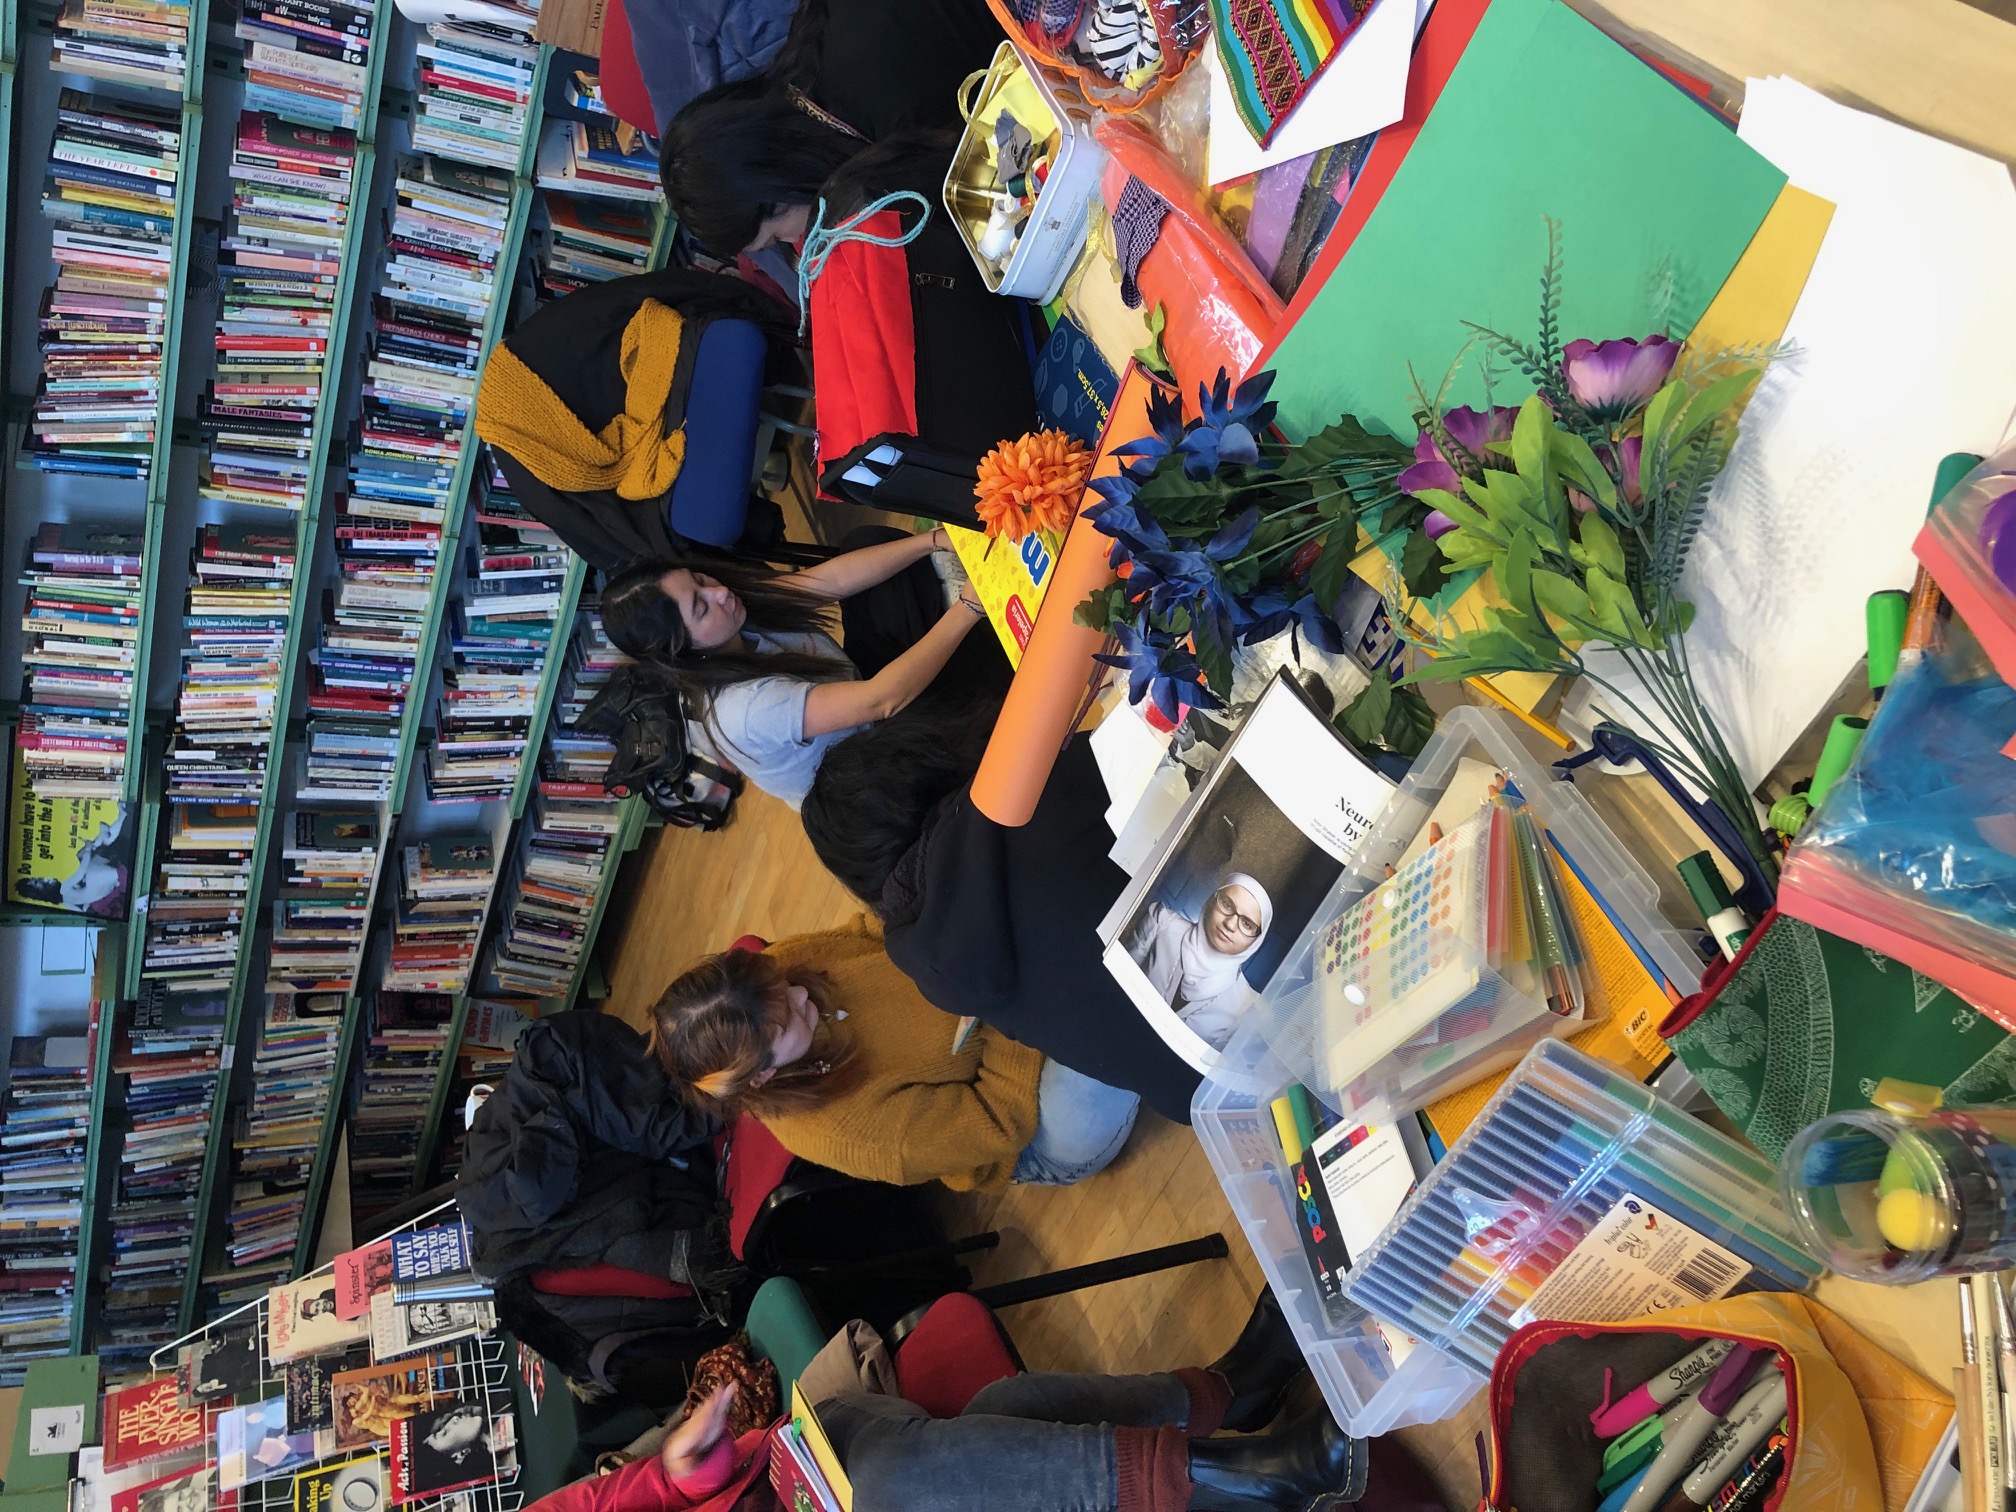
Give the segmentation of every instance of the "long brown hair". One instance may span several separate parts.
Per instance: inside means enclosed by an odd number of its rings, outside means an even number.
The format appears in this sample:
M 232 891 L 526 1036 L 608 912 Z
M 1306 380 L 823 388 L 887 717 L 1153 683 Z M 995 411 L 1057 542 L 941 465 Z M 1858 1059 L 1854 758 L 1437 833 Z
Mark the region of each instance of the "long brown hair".
M 815 1043 L 817 1053 L 781 1068 L 759 1086 L 753 1080 L 771 1066 L 772 1040 L 789 1012 L 788 987 L 802 987 L 825 1020 L 833 1011 L 831 983 L 818 972 L 800 970 L 788 975 L 775 959 L 755 952 L 731 951 L 703 958 L 669 985 L 654 1008 L 648 1048 L 691 1104 L 718 1117 L 741 1112 L 755 1116 L 806 1111 L 830 1100 L 851 1083 L 853 1043 L 824 1024 Z

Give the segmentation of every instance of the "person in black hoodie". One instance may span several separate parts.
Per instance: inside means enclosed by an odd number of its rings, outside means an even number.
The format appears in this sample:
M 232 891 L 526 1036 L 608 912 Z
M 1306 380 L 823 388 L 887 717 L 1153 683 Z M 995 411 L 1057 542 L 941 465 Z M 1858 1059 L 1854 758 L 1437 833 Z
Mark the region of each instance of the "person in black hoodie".
M 455 1201 L 471 1232 L 472 1270 L 494 1288 L 503 1324 L 578 1382 L 647 1399 L 684 1395 L 682 1366 L 727 1337 L 745 1276 L 728 1249 L 726 1206 L 719 1194 L 711 1147 L 716 1124 L 684 1106 L 636 1032 L 613 1016 L 584 1011 L 549 1016 L 524 1028 L 509 1071 L 470 1119 Z M 692 1296 L 669 1298 L 634 1296 L 636 1289 L 610 1285 L 584 1296 L 539 1286 L 540 1273 L 589 1270 L 607 1266 L 692 1289 Z
M 974 807 L 969 789 L 993 721 L 956 716 L 878 725 L 829 749 L 802 809 L 807 834 L 824 865 L 883 919 L 885 950 L 932 1004 L 950 1013 L 970 1016 L 1099 1082 L 1133 1091 L 1164 1117 L 1187 1124 L 1199 1074 L 1170 1049 L 1105 969 L 1096 928 L 1129 880 L 1111 858 L 1105 793 L 1087 737 L 1075 737 L 1063 751 L 1028 824 L 1001 826 Z

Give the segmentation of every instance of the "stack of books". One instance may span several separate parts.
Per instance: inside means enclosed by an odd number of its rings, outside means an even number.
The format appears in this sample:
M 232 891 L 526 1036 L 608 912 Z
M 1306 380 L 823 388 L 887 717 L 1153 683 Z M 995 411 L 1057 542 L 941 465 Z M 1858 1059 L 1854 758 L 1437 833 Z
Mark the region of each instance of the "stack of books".
M 43 522 L 30 544 L 22 578 L 28 589 L 23 621 L 26 698 L 15 744 L 36 792 L 45 797 L 118 798 L 123 790 L 138 647 L 142 576 L 142 538 L 136 534 L 94 531 L 80 525 Z
M 211 443 L 198 492 L 228 502 L 300 510 L 306 503 L 313 422 L 321 398 L 357 154 L 353 133 L 294 124 L 275 114 L 247 110 L 239 118 L 230 173 L 235 184 L 230 221 L 220 245 L 219 274 L 222 303 L 215 336 L 217 373 L 199 402 L 199 423 Z
M 557 298 L 593 284 L 649 270 L 653 228 L 644 213 L 568 193 L 548 192 L 542 196 L 546 224 L 540 230 L 536 266 L 540 297 Z
M 399 728 L 419 665 L 436 556 L 430 545 L 390 539 L 374 531 L 342 536 L 345 514 L 339 514 L 336 585 L 326 597 L 318 647 L 311 653 L 313 677 L 308 699 L 309 725 L 304 787 L 296 796 L 311 801 L 388 797 L 396 758 Z
M 42 372 L 25 459 L 41 469 L 144 479 L 148 474 L 163 409 L 164 349 L 172 272 L 176 186 L 181 173 L 181 117 L 172 111 L 63 90 L 58 97 L 58 120 L 45 171 L 42 210 L 52 221 L 56 284 L 42 296 L 39 325 Z
M 489 839 L 480 836 L 436 837 L 405 847 L 401 854 L 401 891 L 392 941 L 380 986 L 381 993 L 461 993 L 467 990 L 495 876 L 495 858 Z
M 180 93 L 187 77 L 191 7 L 188 0 L 64 0 L 56 19 L 54 62 L 56 70 Z
M 192 580 L 183 623 L 189 634 L 177 712 L 176 737 L 167 757 L 167 795 L 171 800 L 210 803 L 261 803 L 285 653 L 291 591 L 296 568 L 294 533 L 212 524 L 203 526 L 191 558 Z
M 516 541 L 531 549 L 552 550 L 562 547 L 557 534 L 530 514 L 516 497 L 494 451 L 484 444 L 474 471 L 475 483 L 472 510 L 484 542 L 506 544 Z
M 373 6 L 336 0 L 239 0 L 236 34 L 245 44 L 246 107 L 276 114 L 288 120 L 331 129 L 355 130 L 360 124 L 376 18 Z
M 454 601 L 450 664 L 444 668 L 435 744 L 429 754 L 427 782 L 433 801 L 480 801 L 509 797 L 524 757 L 570 559 L 565 549 L 520 542 L 507 529 L 485 526 L 480 541 L 467 552 L 468 577 L 464 596 Z
M 589 603 L 577 614 L 575 632 L 562 668 L 553 721 L 558 728 L 572 733 L 587 705 L 627 659 L 606 634 L 598 603 Z
M 460 1171 L 467 1124 L 460 1115 L 473 1088 L 480 1084 L 494 1088 L 512 1064 L 519 1034 L 540 1016 L 540 1005 L 535 999 L 489 994 L 470 1003 L 451 1078 L 435 1168 L 429 1175 L 428 1186 L 454 1178 Z
M 381 840 L 379 816 L 374 812 L 301 809 L 291 815 L 283 844 L 281 889 L 274 905 L 268 968 L 269 993 L 350 992 L 355 984 L 367 938 L 371 900 Z
M 514 862 L 502 926 L 490 962 L 490 977 L 502 990 L 544 998 L 566 996 L 583 963 L 589 942 L 590 923 L 606 870 L 614 859 L 614 835 L 621 822 L 618 805 L 607 800 L 550 794 L 543 785 L 535 799 L 534 822 Z
M 364 1220 L 403 1200 L 417 1183 L 416 1150 L 438 1076 L 453 1005 L 447 995 L 381 992 L 372 999 L 359 1098 L 349 1124 L 349 1168 L 353 1222 L 359 1231 L 370 1232 Z
M 252 1092 L 233 1137 L 235 1158 L 226 1243 L 231 1279 L 218 1293 L 217 1305 L 228 1307 L 240 1296 L 249 1301 L 288 1276 L 300 1230 L 307 1186 L 317 1154 L 341 1031 L 343 998 L 335 994 L 269 994 L 252 1073 Z
M 532 114 L 534 77 L 540 49 L 528 38 L 537 16 L 528 13 L 524 39 L 514 38 L 500 29 L 472 29 L 443 24 L 430 24 L 416 47 L 421 87 L 411 133 L 415 150 L 516 172 Z
M 536 161 L 536 184 L 541 189 L 655 203 L 661 192 L 658 164 L 657 140 L 606 117 L 598 121 L 550 121 L 542 129 Z
M 85 1155 L 90 1126 L 92 1043 L 97 1026 L 94 1006 L 93 1034 L 16 1037 L 11 1042 L 8 1085 L 0 1107 L 0 1387 L 21 1385 L 29 1361 L 67 1355 L 85 1181 Z
M 160 865 L 147 918 L 142 974 L 186 992 L 230 991 L 243 934 L 253 851 L 260 809 L 256 802 L 171 805 L 167 852 Z
M 189 1002 L 155 982 L 143 982 L 133 1030 L 114 1050 L 114 1069 L 128 1078 L 125 1105 L 132 1125 L 123 1142 L 117 1200 L 111 1214 L 110 1270 L 102 1328 L 103 1356 L 117 1352 L 124 1366 L 143 1366 L 147 1352 L 176 1337 L 184 1278 L 192 1262 L 192 1234 L 212 1102 L 220 1066 L 225 993 L 198 994 Z

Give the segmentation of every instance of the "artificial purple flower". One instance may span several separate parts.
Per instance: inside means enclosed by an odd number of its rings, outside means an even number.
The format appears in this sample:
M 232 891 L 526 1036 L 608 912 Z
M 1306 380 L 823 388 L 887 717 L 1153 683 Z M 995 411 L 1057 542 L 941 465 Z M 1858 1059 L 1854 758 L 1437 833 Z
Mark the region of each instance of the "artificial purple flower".
M 1656 333 L 1641 340 L 1627 338 L 1593 342 L 1586 339 L 1572 340 L 1563 350 L 1562 369 L 1570 394 L 1592 419 L 1601 422 L 1619 420 L 1645 406 L 1666 382 L 1678 358 L 1680 345 Z
M 1620 498 L 1627 504 L 1635 505 L 1641 501 L 1640 468 L 1643 444 L 1642 436 L 1634 433 L 1615 443 L 1599 441 L 1593 447 L 1596 457 L 1618 480 Z M 1586 513 L 1595 507 L 1595 501 L 1573 488 L 1567 490 L 1570 501 L 1578 512 Z
M 1441 510 L 1431 510 L 1422 523 L 1422 530 L 1431 541 L 1436 540 L 1458 528 L 1458 523 Z
M 1399 474 L 1397 485 L 1403 493 L 1415 494 L 1434 489 L 1455 493 L 1460 492 L 1462 478 L 1474 461 L 1482 463 L 1487 446 L 1510 439 L 1518 412 L 1516 408 L 1498 405 L 1487 413 L 1462 406 L 1446 412 L 1442 417 L 1442 429 L 1461 451 L 1454 459 L 1441 453 L 1434 428 L 1423 428 L 1415 444 L 1416 463 Z

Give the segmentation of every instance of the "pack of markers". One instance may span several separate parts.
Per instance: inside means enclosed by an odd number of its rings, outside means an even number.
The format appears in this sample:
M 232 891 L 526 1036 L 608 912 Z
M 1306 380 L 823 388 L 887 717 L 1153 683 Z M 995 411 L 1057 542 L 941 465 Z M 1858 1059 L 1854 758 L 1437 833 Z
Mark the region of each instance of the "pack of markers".
M 1604 1064 L 1560 1042 L 1544 1041 L 1534 1048 L 1350 1272 L 1345 1297 L 1382 1320 L 1487 1377 L 1508 1337 L 1525 1324 L 1542 1318 L 1608 1323 L 1751 1291 L 1804 1292 L 1824 1269 L 1799 1243 L 1769 1162 Z

